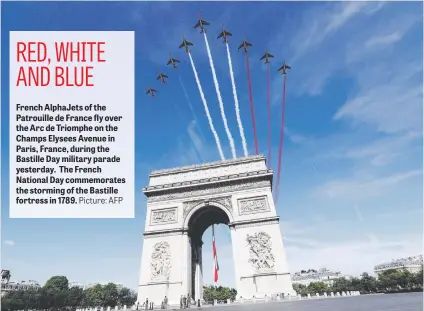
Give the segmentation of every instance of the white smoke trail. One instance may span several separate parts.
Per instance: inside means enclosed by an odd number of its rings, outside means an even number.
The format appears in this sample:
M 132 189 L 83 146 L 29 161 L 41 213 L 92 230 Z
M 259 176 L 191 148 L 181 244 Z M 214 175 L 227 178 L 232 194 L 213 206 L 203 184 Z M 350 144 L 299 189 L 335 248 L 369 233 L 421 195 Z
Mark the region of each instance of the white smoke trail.
M 178 76 L 179 80 L 179 81 L 184 93 L 184 95 L 188 104 L 193 117 L 196 122 L 198 123 L 198 120 L 194 110 L 191 102 L 188 95 L 187 91 L 185 87 L 182 79 L 180 75 Z
M 184 95 L 185 98 L 188 104 L 193 117 L 195 121 L 200 135 L 203 141 L 204 139 L 205 141 L 205 137 L 202 130 L 201 126 L 196 113 L 195 112 L 189 96 L 183 81 L 180 74 L 179 76 L 178 74 L 179 81 L 183 91 Z
M 234 159 L 236 158 L 236 154 L 234 141 L 228 126 L 228 123 L 225 115 L 224 106 L 219 88 L 219 84 L 217 79 L 212 57 L 207 37 L 205 31 L 204 33 L 204 37 L 207 51 L 211 69 L 215 87 L 217 96 L 224 125 L 227 136 L 229 140 L 231 149 L 232 155 Z
M 199 91 L 205 110 L 209 123 L 210 127 L 215 139 L 217 146 L 221 159 L 221 160 L 225 160 L 220 141 L 217 133 L 214 127 L 210 113 L 202 88 L 197 72 L 191 53 L 188 53 L 193 71 L 195 78 Z
M 230 76 L 232 84 L 232 88 L 235 105 L 236 115 L 239 128 L 240 134 L 242 141 L 244 156 L 248 156 L 247 146 L 245 137 L 244 133 L 244 129 L 242 123 L 240 115 L 240 111 L 237 93 L 235 83 L 234 74 L 232 65 L 232 61 L 229 48 L 228 41 L 226 44 L 227 55 L 230 74 Z

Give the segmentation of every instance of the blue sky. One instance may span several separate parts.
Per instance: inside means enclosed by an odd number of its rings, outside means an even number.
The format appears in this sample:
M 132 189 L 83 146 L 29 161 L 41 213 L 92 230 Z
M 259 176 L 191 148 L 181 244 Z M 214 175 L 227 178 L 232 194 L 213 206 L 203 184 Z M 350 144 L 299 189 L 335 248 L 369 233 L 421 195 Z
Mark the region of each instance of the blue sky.
M 282 78 L 276 74 L 277 65 L 285 58 L 292 68 L 287 80 L 286 128 L 280 197 L 277 207 L 291 270 L 325 267 L 353 275 L 372 270 L 375 264 L 398 257 L 422 254 L 422 25 L 422 3 L 315 2 L 179 3 L 175 2 L 145 3 L 140 2 L 8 3 L 2 2 L 2 143 L 2 268 L 10 269 L 14 280 L 34 279 L 44 283 L 51 275 L 66 275 L 72 281 L 84 283 L 113 281 L 137 288 L 146 205 L 140 189 L 147 184 L 150 170 L 218 160 L 219 156 L 187 57 L 178 47 L 182 32 L 194 45 L 192 53 L 217 131 L 227 158 L 231 154 L 220 113 L 204 43 L 200 34 L 193 29 L 198 9 L 212 25 L 208 28 L 209 40 L 231 132 L 235 140 L 238 157 L 243 153 L 236 120 L 225 47 L 216 37 L 223 22 L 233 34 L 230 44 L 243 124 L 250 154 L 255 153 L 250 115 L 246 71 L 243 56 L 235 49 L 244 36 L 253 44 L 250 53 L 253 90 L 260 152 L 267 153 L 266 69 L 259 59 L 267 46 L 275 58 L 272 63 L 272 168 L 276 169 L 281 102 Z M 136 158 L 136 218 L 125 220 L 72 220 L 8 219 L 8 34 L 9 30 L 134 30 L 136 41 Z M 220 284 L 234 286 L 234 278 L 229 229 L 222 225 L 217 228 L 217 242 L 220 265 Z M 204 236 L 205 283 L 212 282 L 211 233 L 209 229 Z M 182 62 L 177 72 L 165 67 L 169 51 Z M 169 75 L 169 85 L 161 86 L 154 79 L 159 68 Z M 147 83 L 161 92 L 157 98 L 146 97 L 144 93 Z

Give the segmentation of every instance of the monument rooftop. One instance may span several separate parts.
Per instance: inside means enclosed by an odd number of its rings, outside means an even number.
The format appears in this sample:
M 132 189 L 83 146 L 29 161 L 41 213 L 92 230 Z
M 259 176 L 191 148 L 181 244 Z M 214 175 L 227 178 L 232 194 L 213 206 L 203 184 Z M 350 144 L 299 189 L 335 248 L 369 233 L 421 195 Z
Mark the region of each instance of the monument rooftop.
M 163 191 L 169 189 L 183 188 L 222 182 L 230 182 L 245 179 L 250 179 L 253 177 L 266 177 L 272 184 L 273 173 L 272 169 L 268 169 L 266 165 L 266 157 L 262 155 L 257 155 L 240 158 L 218 161 L 201 164 L 153 171 L 149 176 L 150 181 L 148 186 L 142 189 L 147 196 L 152 192 Z

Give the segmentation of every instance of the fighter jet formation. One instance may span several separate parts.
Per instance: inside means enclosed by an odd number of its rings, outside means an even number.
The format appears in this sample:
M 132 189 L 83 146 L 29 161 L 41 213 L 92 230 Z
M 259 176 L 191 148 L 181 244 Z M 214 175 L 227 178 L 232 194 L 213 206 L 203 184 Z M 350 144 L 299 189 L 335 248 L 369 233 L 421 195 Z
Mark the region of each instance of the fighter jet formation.
M 284 59 L 283 64 L 277 71 L 281 71 L 282 76 L 283 75 L 286 75 L 287 74 L 287 70 L 289 70 L 292 68 L 286 64 L 285 60 Z
M 193 46 L 193 43 L 190 42 L 185 39 L 184 34 L 182 37 L 183 40 L 179 47 L 180 49 L 184 47 L 186 52 L 186 53 L 190 53 L 189 46 Z
M 204 33 L 205 31 L 204 25 L 205 26 L 209 25 L 209 23 L 202 19 L 199 13 L 198 15 L 198 21 L 194 26 L 195 29 L 199 27 L 200 27 L 200 33 Z
M 166 83 L 166 79 L 169 77 L 167 75 L 162 73 L 159 71 L 158 73 L 157 80 L 159 80 L 164 84 Z
M 209 26 L 211 24 L 203 19 L 200 14 L 198 14 L 196 24 L 192 27 L 195 29 L 200 29 L 200 33 L 206 33 L 206 29 L 205 26 Z M 217 39 L 221 39 L 223 44 L 228 44 L 228 37 L 232 37 L 232 33 L 230 32 L 222 24 L 222 31 L 218 34 Z M 195 45 L 186 39 L 184 35 L 182 35 L 182 41 L 178 48 L 180 49 L 184 48 L 186 53 L 191 53 L 190 48 Z M 170 52 L 168 61 L 166 65 L 174 69 L 177 69 L 180 62 L 181 61 L 173 57 Z M 244 53 L 248 53 L 248 49 L 253 45 L 244 38 L 238 47 L 238 51 L 242 49 Z M 275 57 L 271 54 L 270 54 L 267 47 L 265 53 L 259 60 L 265 60 L 264 64 L 270 64 L 270 59 Z M 168 75 L 159 71 L 156 80 L 160 81 L 163 85 L 167 83 Z M 287 70 L 292 68 L 283 61 L 283 65 L 276 70 L 283 75 L 287 75 Z M 146 91 L 146 95 L 150 95 L 153 97 L 157 96 L 156 94 L 158 91 L 152 88 L 148 87 Z
M 266 48 L 266 52 L 265 53 L 260 59 L 261 60 L 265 59 L 265 64 L 270 63 L 269 60 L 269 58 L 274 58 L 274 56 L 268 52 L 268 48 Z
M 156 96 L 156 92 L 158 92 L 158 91 L 148 86 L 147 85 L 146 95 L 152 95 L 150 96 L 154 97 Z
M 179 60 L 172 57 L 171 53 L 169 53 L 169 57 L 170 57 L 167 64 L 168 66 L 171 65 L 172 65 L 173 68 L 176 69 L 178 68 L 176 64 L 176 63 L 180 63 L 180 61 Z
M 228 39 L 227 38 L 228 36 L 232 36 L 232 34 L 225 29 L 224 24 L 222 27 L 222 32 L 218 35 L 217 39 L 223 38 L 223 43 L 228 43 Z
M 245 53 L 249 52 L 248 51 L 247 48 L 252 46 L 253 45 L 245 40 L 247 39 L 243 39 L 243 40 L 239 47 L 238 48 L 239 51 L 242 47 L 243 48 Z

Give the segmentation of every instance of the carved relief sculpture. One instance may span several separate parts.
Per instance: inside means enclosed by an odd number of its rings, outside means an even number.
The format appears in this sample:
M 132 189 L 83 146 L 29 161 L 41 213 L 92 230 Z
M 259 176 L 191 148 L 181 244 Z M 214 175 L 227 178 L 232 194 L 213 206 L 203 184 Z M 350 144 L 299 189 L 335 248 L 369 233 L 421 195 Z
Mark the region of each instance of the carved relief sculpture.
M 169 280 L 171 267 L 171 259 L 170 244 L 167 242 L 159 242 L 154 245 L 152 254 L 151 259 L 151 280 Z
M 220 197 L 201 200 L 198 200 L 186 202 L 184 204 L 183 212 L 183 216 L 185 217 L 189 214 L 191 210 L 201 203 L 208 202 L 208 204 L 213 205 L 215 204 L 213 203 L 218 203 L 222 205 L 231 213 L 233 212 L 232 204 L 230 195 L 226 197 Z
M 151 220 L 151 224 L 160 224 L 177 222 L 177 208 L 167 208 L 169 209 L 154 210 L 152 211 Z
M 259 197 L 247 199 L 243 199 L 239 201 L 239 211 L 240 215 L 255 213 L 269 211 L 268 203 L 266 198 L 264 195 L 263 197 Z
M 246 240 L 248 244 L 250 255 L 249 261 L 256 272 L 260 273 L 272 271 L 275 265 L 275 259 L 272 253 L 272 246 L 271 237 L 267 233 L 263 232 L 259 232 L 251 235 L 247 234 Z

